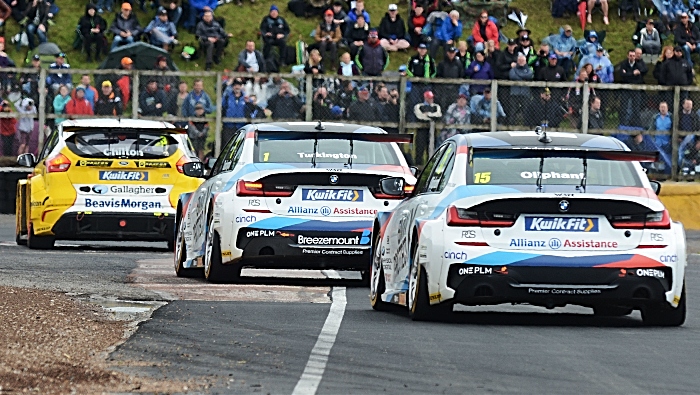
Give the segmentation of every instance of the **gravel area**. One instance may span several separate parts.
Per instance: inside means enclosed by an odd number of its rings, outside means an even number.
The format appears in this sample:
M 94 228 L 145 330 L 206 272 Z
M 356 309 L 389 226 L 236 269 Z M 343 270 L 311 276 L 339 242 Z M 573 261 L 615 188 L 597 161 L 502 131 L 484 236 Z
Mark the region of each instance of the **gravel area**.
M 198 386 L 192 382 L 160 381 L 133 376 L 110 369 L 106 362 L 107 355 L 119 344 L 126 340 L 125 336 L 131 331 L 128 322 L 112 320 L 101 308 L 93 304 L 74 300 L 62 293 L 40 290 L 0 286 L 0 315 L 3 327 L 0 337 L 0 394 L 29 392 L 45 394 L 98 394 L 108 392 L 147 392 L 170 393 L 184 391 Z

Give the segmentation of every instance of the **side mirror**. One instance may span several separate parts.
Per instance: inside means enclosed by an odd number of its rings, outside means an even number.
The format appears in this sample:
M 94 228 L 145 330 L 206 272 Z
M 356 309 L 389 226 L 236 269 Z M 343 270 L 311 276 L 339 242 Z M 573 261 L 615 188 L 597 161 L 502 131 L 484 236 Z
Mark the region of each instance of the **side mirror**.
M 386 195 L 393 196 L 402 196 L 404 193 L 404 179 L 399 177 L 391 177 L 379 180 L 380 188 L 381 192 Z
M 661 191 L 661 183 L 658 181 L 654 180 L 650 180 L 651 187 L 653 191 L 654 191 L 656 195 L 659 195 Z
M 217 158 L 208 158 L 205 165 L 206 169 L 209 170 L 213 169 L 214 165 L 215 165 Z
M 24 153 L 26 154 L 22 154 L 17 157 L 17 163 L 19 166 L 28 167 L 34 167 L 36 163 L 36 159 L 34 155 L 31 153 Z
M 417 176 L 416 175 L 418 172 L 418 168 L 415 166 L 411 166 L 409 167 L 411 172 L 413 176 Z
M 204 178 L 204 164 L 200 162 L 188 162 L 183 165 L 183 173 L 187 176 L 197 178 Z

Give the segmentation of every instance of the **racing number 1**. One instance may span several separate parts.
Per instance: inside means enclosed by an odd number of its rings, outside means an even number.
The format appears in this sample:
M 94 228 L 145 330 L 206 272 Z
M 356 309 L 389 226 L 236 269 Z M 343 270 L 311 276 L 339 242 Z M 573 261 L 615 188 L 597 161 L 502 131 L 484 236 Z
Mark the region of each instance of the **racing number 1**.
M 491 172 L 480 172 L 474 174 L 474 183 L 477 184 L 486 184 L 490 182 L 491 176 Z
M 263 162 L 267 162 L 269 158 L 269 152 L 265 152 L 264 154 L 263 152 Z

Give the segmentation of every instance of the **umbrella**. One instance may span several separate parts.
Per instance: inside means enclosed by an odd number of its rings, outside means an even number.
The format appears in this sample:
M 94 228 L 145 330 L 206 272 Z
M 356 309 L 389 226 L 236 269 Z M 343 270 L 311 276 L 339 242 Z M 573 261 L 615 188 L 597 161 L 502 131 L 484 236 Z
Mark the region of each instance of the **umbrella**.
M 583 30 L 585 30 L 587 13 L 587 5 L 586 1 L 580 1 L 578 4 L 578 12 L 581 28 Z
M 171 71 L 179 70 L 173 62 L 169 53 L 163 49 L 144 42 L 135 42 L 117 48 L 108 55 L 104 62 L 100 65 L 99 69 L 118 69 L 121 65 L 121 58 L 126 57 L 132 58 L 133 64 L 133 68 L 137 70 L 153 70 L 159 56 L 164 56 L 167 60 L 167 65 Z
M 520 27 L 520 28 L 524 29 L 528 16 L 521 11 L 520 9 L 516 8 L 512 8 L 510 13 L 508 14 L 507 18 L 517 23 Z
M 34 52 L 35 54 L 44 55 L 50 55 L 54 56 L 62 52 L 61 50 L 56 43 L 50 42 L 47 42 L 39 44 Z

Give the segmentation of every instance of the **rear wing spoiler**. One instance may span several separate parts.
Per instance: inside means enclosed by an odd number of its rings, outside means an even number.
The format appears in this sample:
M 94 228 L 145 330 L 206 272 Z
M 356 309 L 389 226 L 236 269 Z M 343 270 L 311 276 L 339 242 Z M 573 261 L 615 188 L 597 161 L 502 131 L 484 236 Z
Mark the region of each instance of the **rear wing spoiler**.
M 372 142 L 385 143 L 413 143 L 413 134 L 394 134 L 372 133 L 358 133 L 338 132 L 316 131 L 303 132 L 281 131 L 270 131 L 256 130 L 255 141 L 264 140 L 348 140 Z
M 176 127 L 169 127 L 165 126 L 162 128 L 140 128 L 136 127 L 112 128 L 104 128 L 97 126 L 91 127 L 87 127 L 69 126 L 62 129 L 62 133 L 79 133 L 84 132 L 84 133 L 100 131 L 117 132 L 136 132 L 154 132 L 176 134 L 187 134 L 187 129 Z
M 471 156 L 475 158 L 483 157 L 497 159 L 520 158 L 568 158 L 591 159 L 619 161 L 658 162 L 660 154 L 658 151 L 633 151 L 611 150 L 577 148 L 557 147 L 473 147 L 471 150 Z

